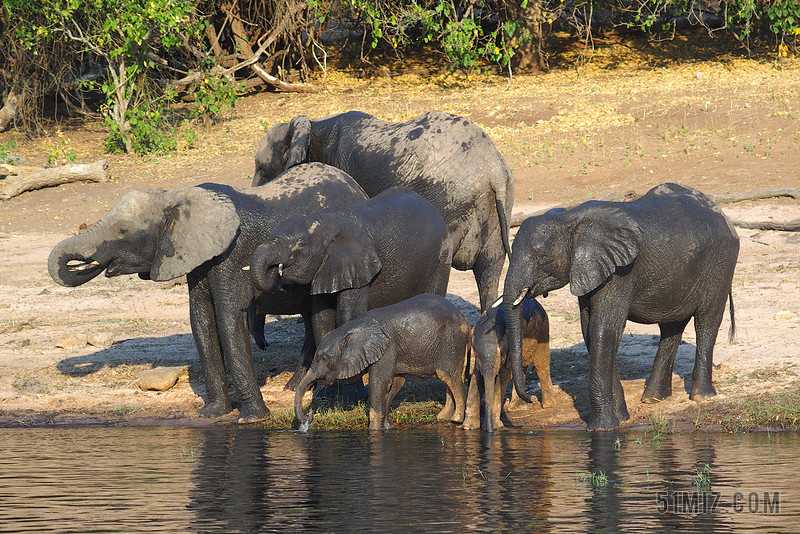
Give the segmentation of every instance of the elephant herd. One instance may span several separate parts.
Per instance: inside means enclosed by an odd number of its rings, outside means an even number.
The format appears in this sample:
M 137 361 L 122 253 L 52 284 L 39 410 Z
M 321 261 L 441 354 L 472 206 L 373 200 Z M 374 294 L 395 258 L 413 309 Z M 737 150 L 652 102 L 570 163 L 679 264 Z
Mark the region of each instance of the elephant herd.
M 502 426 L 500 414 L 504 393 L 513 378 L 512 402 L 532 402 L 525 388 L 524 366 L 533 364 L 540 379 L 543 407 L 553 405 L 547 313 L 535 299 L 568 284 L 579 302 L 581 325 L 590 360 L 588 429 L 612 429 L 629 418 L 616 364 L 616 352 L 626 320 L 660 325 L 661 340 L 642 401 L 655 402 L 670 395 L 673 362 L 682 333 L 691 317 L 695 319 L 697 346 L 691 398 L 715 395 L 711 379 L 713 346 L 728 300 L 733 328 L 732 276 L 738 253 L 738 237 L 727 217 L 703 193 L 675 184 L 663 184 L 630 203 L 588 202 L 570 210 L 553 210 L 523 222 L 511 250 L 508 225 L 514 198 L 513 175 L 487 134 L 470 120 L 433 111 L 401 123 L 385 122 L 358 111 L 313 120 L 303 116 L 271 126 L 256 153 L 252 187 L 235 187 L 208 183 L 184 189 L 133 191 L 123 196 L 93 227 L 54 246 L 47 263 L 52 279 L 65 286 L 79 286 L 104 272 L 107 277 L 129 274 L 157 282 L 187 276 L 191 327 L 203 369 L 207 394 L 201 415 L 214 418 L 232 411 L 228 386 L 237 391 L 240 423 L 258 422 L 269 416 L 255 373 L 250 338 L 263 348 L 266 314 L 301 314 L 306 329 L 297 369 L 286 387 L 296 391 L 295 413 L 300 425 L 308 426 L 301 404 L 303 394 L 313 383 L 349 379 L 369 372 L 369 429 L 389 429 L 388 408 L 407 375 L 438 376 L 447 385 L 447 400 L 438 417 L 491 431 Z M 451 268 L 474 271 L 483 314 L 474 328 L 445 297 Z M 506 254 L 511 258 L 502 298 L 496 301 Z

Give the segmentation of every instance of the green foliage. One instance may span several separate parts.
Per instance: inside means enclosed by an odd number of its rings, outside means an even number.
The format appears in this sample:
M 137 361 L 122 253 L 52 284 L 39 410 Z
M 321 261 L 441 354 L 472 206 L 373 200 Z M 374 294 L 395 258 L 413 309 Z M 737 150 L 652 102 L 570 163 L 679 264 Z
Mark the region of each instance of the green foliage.
M 64 137 L 63 133 L 59 129 L 56 133 L 58 140 L 54 143 L 48 143 L 47 147 L 48 151 L 48 165 L 64 165 L 68 163 L 77 163 L 77 154 L 75 150 L 71 148 L 69 140 Z
M 165 62 L 159 54 L 171 52 L 190 37 L 199 38 L 205 26 L 194 18 L 195 4 L 190 0 L 37 0 L 7 0 L 3 6 L 16 26 L 16 35 L 20 44 L 37 54 L 47 49 L 50 42 L 59 41 L 68 43 L 76 55 L 88 54 L 105 69 L 106 76 L 98 80 L 83 81 L 84 89 L 97 89 L 105 95 L 106 103 L 104 109 L 111 131 L 105 145 L 111 149 L 123 148 L 127 152 L 146 152 L 168 146 L 165 137 L 171 133 L 169 128 L 157 135 L 154 129 L 164 125 L 163 117 L 156 102 L 161 98 L 153 81 Z
M 243 84 L 234 83 L 223 77 L 203 76 L 193 87 L 191 92 L 194 94 L 196 107 L 191 111 L 194 116 L 203 117 L 214 117 L 227 107 L 234 108 L 240 92 L 243 90 Z
M 503 66 L 509 64 L 519 43 L 511 45 L 511 36 L 523 34 L 525 30 L 515 22 L 504 22 L 497 25 L 493 31 L 484 30 L 485 21 L 475 15 L 474 9 L 458 9 L 455 3 L 447 0 L 434 0 L 423 5 L 417 2 L 393 2 L 385 0 L 345 0 L 345 4 L 349 6 L 363 19 L 369 35 L 369 47 L 375 49 L 381 41 L 387 42 L 396 52 L 410 45 L 422 43 L 437 45 L 454 68 L 463 68 L 470 70 L 478 66 L 481 61 L 487 61 Z
M 4 163 L 15 164 L 14 160 L 8 161 L 7 160 L 11 154 L 11 152 L 16 146 L 16 142 L 12 140 L 5 144 L 0 143 L 0 163 Z

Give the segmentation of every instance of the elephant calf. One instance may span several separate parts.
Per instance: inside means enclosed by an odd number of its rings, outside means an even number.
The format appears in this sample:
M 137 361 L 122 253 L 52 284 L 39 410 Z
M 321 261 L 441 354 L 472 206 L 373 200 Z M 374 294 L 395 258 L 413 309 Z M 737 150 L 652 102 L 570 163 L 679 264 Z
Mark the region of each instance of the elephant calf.
M 314 337 L 318 345 L 325 334 L 371 309 L 392 304 L 423 293 L 445 295 L 451 269 L 452 243 L 446 224 L 438 211 L 421 196 L 404 187 L 393 187 L 355 206 L 327 209 L 315 214 L 291 217 L 273 229 L 264 243 L 256 248 L 250 261 L 250 271 L 256 287 L 263 291 L 272 291 L 280 287 L 288 288 L 305 287 L 310 288 Z M 311 360 L 309 356 L 286 386 L 293 390 L 305 373 Z
M 455 306 L 442 297 L 430 294 L 422 294 L 393 305 L 372 310 L 327 334 L 320 344 L 310 368 L 297 388 L 295 398 L 295 414 L 298 422 L 303 423 L 302 398 L 310 386 L 320 380 L 328 386 L 336 380 L 347 379 L 369 371 L 369 430 L 380 430 L 392 428 L 392 423 L 386 418 L 392 400 L 405 381 L 405 376 L 435 376 L 443 380 L 448 390 L 445 405 L 436 418 L 458 423 L 463 421 L 466 396 L 464 378 L 470 346 L 470 329 L 467 319 Z M 310 424 L 310 412 L 306 424 Z
M 490 307 L 476 322 L 472 335 L 472 352 L 474 360 L 474 366 L 469 388 L 463 429 L 474 429 L 480 426 L 480 407 L 481 392 L 484 397 L 484 429 L 489 432 L 505 427 L 500 418 L 503 398 L 511 379 L 511 367 L 508 360 L 508 340 L 506 336 L 506 320 L 502 307 Z M 522 342 L 523 366 L 533 365 L 539 377 L 542 399 L 542 408 L 554 406 L 554 394 L 550 374 L 549 322 L 547 314 L 541 305 L 534 299 L 524 299 L 522 307 Z M 511 405 L 524 401 L 512 390 Z

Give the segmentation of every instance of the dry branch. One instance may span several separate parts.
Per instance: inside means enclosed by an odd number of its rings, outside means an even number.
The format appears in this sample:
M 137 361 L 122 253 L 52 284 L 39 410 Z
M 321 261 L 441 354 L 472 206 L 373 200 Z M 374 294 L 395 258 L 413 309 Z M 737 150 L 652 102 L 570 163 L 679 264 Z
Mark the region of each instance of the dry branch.
M 0 165 L 0 174 L 8 174 L 8 176 L 0 180 L 0 200 L 7 200 L 27 191 L 78 181 L 106 182 L 110 177 L 107 160 L 102 159 L 93 163 L 87 164 L 74 164 L 51 168 L 25 167 L 6 165 Z M 10 170 L 23 171 L 19 174 L 10 172 Z
M 716 203 L 731 203 L 750 200 L 756 200 L 787 196 L 796 199 L 800 199 L 800 191 L 793 188 L 782 188 L 784 189 L 766 190 L 733 194 L 724 194 L 711 196 Z
M 734 194 L 727 194 L 711 196 L 716 203 L 730 203 L 742 201 L 764 199 L 787 196 L 796 199 L 800 199 L 800 191 L 792 188 L 781 188 L 783 189 L 767 190 Z M 800 218 L 786 223 L 732 221 L 734 225 L 743 228 L 763 230 L 790 231 L 800 231 Z M 539 215 L 556 208 L 570 209 L 582 203 L 577 201 L 570 201 L 553 207 L 529 212 L 522 211 L 511 214 L 510 227 L 518 227 L 527 218 Z M 631 190 L 621 195 L 614 193 L 608 193 L 599 199 L 606 201 L 628 201 L 636 199 L 638 195 Z
M 767 221 L 768 222 L 748 222 L 737 220 L 733 220 L 732 222 L 735 226 L 747 229 L 782 231 L 800 231 L 800 219 L 796 219 L 785 223 L 779 223 Z

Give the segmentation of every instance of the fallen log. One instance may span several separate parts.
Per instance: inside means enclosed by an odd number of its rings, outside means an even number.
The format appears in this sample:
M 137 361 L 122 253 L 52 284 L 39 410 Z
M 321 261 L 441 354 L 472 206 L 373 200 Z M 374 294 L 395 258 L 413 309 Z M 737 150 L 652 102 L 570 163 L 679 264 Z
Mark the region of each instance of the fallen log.
M 7 200 L 27 191 L 79 181 L 105 182 L 110 179 L 107 159 L 102 159 L 93 163 L 85 164 L 73 164 L 57 167 L 48 168 L 8 165 L 0 165 L 0 175 L 6 174 L 6 178 L 0 178 L 0 200 Z
M 752 200 L 756 200 L 787 196 L 796 199 L 800 199 L 800 191 L 793 188 L 781 188 L 783 189 L 766 190 L 733 194 L 723 194 L 710 196 L 717 203 L 731 203 Z
M 764 222 L 749 222 L 737 220 L 732 220 L 734 226 L 747 229 L 781 231 L 785 231 L 789 232 L 794 231 L 800 231 L 800 219 L 796 219 L 785 223 L 780 223 L 768 221 Z

